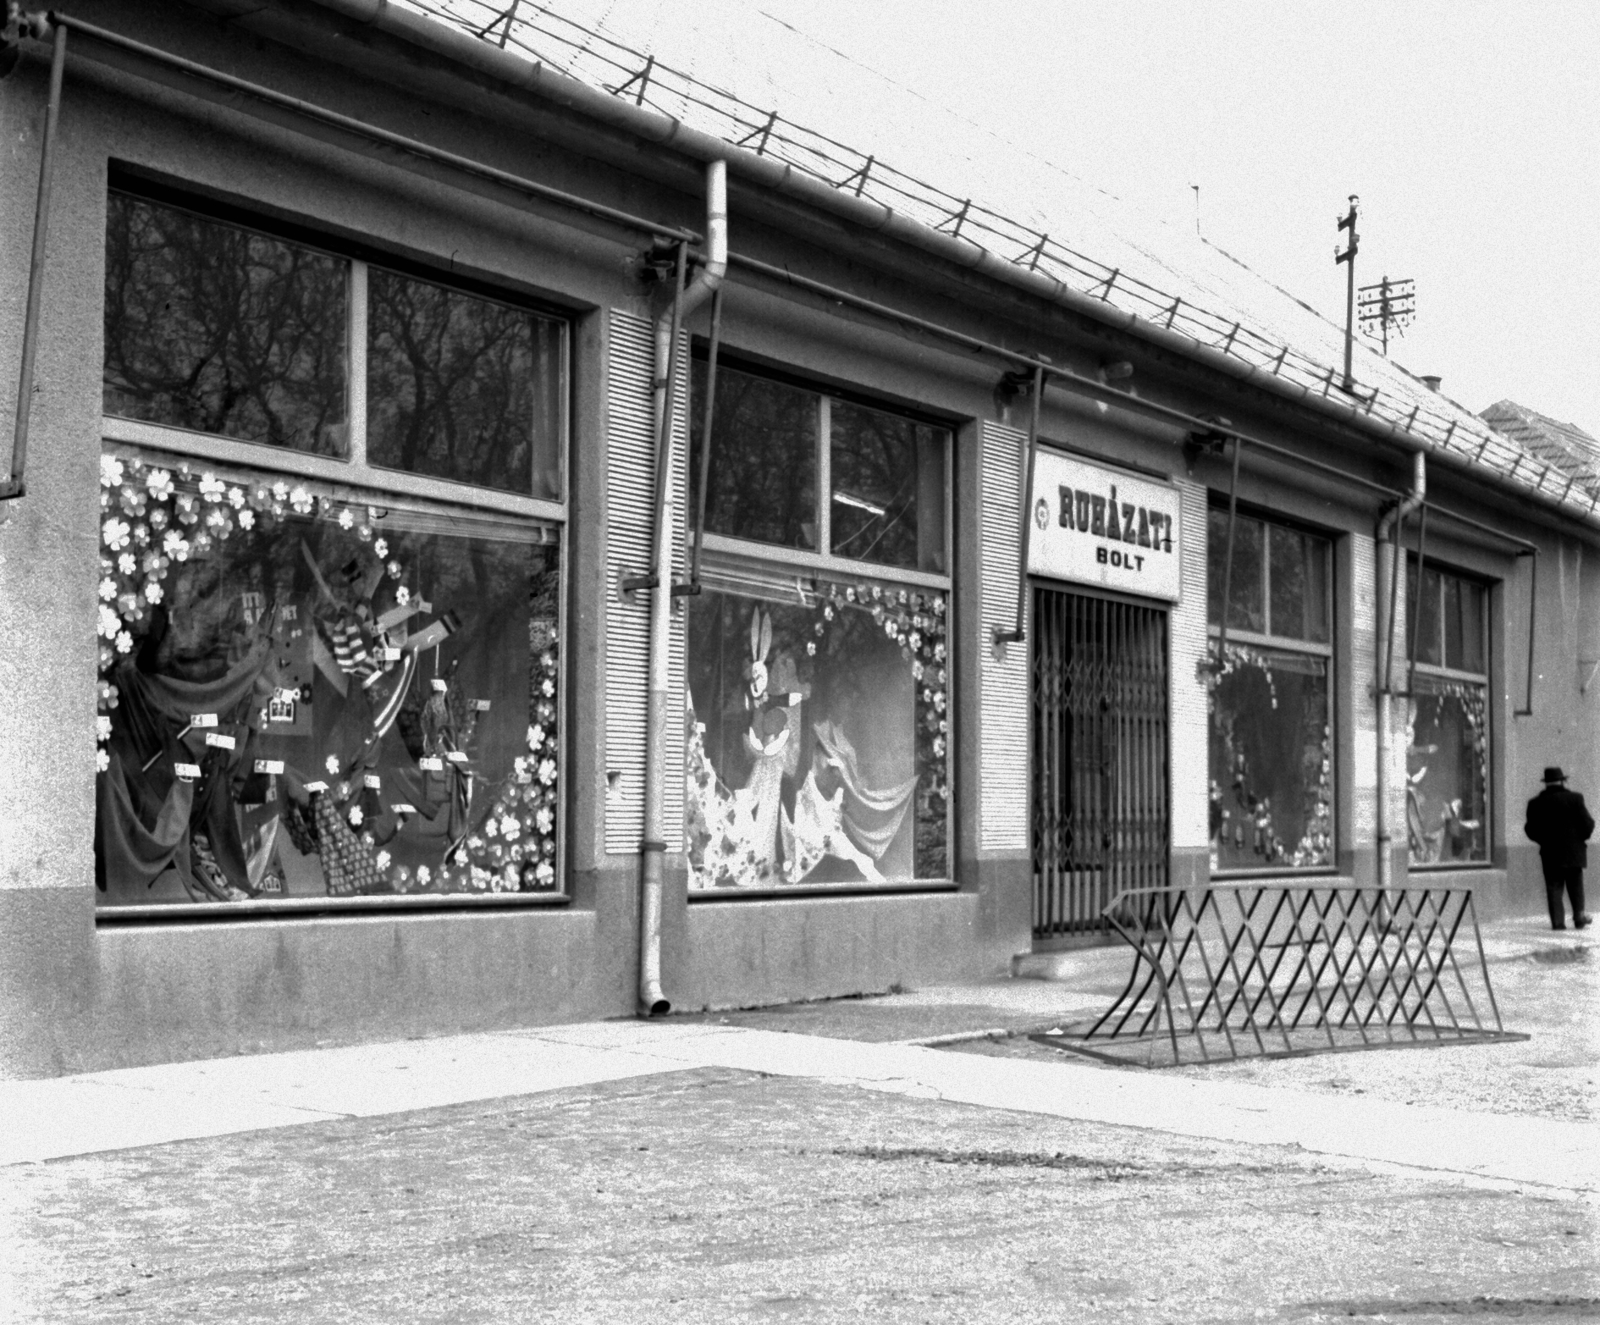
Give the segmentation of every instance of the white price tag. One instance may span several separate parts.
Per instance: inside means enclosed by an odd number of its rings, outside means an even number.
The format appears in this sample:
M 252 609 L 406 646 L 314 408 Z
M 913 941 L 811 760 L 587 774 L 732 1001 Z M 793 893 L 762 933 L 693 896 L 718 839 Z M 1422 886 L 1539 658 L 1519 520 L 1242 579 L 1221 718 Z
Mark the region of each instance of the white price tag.
M 448 690 L 448 682 L 443 678 L 434 677 L 431 681 L 431 688 L 436 692 L 445 694 Z
M 363 775 L 363 787 L 376 790 L 381 789 L 381 775 L 369 772 Z
M 446 759 L 452 763 L 460 764 L 467 762 L 469 757 L 466 752 L 456 750 L 447 752 Z
M 402 660 L 402 650 L 397 647 L 384 647 L 379 650 L 380 656 L 380 660 L 387 663 L 396 663 Z
M 396 803 L 391 805 L 392 811 L 398 815 L 411 815 L 417 813 L 415 807 L 408 803 Z
M 188 781 L 198 780 L 202 775 L 200 766 L 196 764 L 179 762 L 174 764 L 173 768 L 175 776 L 181 780 Z
M 329 784 L 325 781 L 317 780 L 304 783 L 304 788 L 309 794 L 322 793 L 328 790 Z
M 436 756 L 423 756 L 418 761 L 419 768 L 424 771 L 433 772 L 439 772 L 443 770 L 443 760 Z
M 216 732 L 207 732 L 204 743 L 208 746 L 228 750 L 235 750 L 236 742 L 234 736 Z
M 491 701 L 487 699 L 479 699 L 475 701 L 475 707 L 478 712 L 488 712 L 491 708 Z
M 189 723 L 190 727 L 195 729 L 206 728 L 215 728 L 218 724 L 218 716 L 214 713 L 197 713 L 190 716 Z
M 255 774 L 280 775 L 284 773 L 284 760 L 256 759 L 253 766 Z

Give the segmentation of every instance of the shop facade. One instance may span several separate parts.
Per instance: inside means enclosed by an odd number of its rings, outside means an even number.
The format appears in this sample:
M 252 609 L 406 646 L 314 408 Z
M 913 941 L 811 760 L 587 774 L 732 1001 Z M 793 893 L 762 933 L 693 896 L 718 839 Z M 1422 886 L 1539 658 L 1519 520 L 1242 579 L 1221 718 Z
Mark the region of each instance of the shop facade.
M 1592 584 L 1581 574 L 1596 526 L 1447 456 L 1429 468 L 1428 506 L 1391 519 L 1417 480 L 1408 448 L 1062 305 L 860 229 L 807 194 L 782 195 L 728 145 L 730 264 L 713 297 L 678 325 L 673 291 L 708 268 L 710 149 L 663 143 L 649 112 L 601 113 L 605 95 L 556 79 L 532 88 L 510 56 L 431 24 L 341 2 L 231 12 L 84 4 L 75 14 L 128 40 L 68 28 L 43 264 L 14 244 L 0 262 L 0 315 L 11 343 L 34 321 L 37 362 L 26 398 L 8 364 L 0 407 L 30 420 L 24 491 L 0 505 L 0 619 L 18 648 L 4 690 L 0 1059 L 9 1075 L 633 1014 L 651 962 L 673 1008 L 733 1007 L 993 976 L 1031 948 L 1094 940 L 1119 893 L 1237 878 L 1474 887 L 1485 909 L 1539 911 L 1537 864 L 1518 817 L 1544 763 L 1563 763 L 1581 788 L 1597 773 L 1581 660 L 1599 658 Z M 8 233 L 29 234 L 50 99 L 52 31 L 39 30 L 1 89 Z M 652 609 L 661 596 L 665 720 L 653 736 Z M 245 76 L 262 97 L 195 70 Z

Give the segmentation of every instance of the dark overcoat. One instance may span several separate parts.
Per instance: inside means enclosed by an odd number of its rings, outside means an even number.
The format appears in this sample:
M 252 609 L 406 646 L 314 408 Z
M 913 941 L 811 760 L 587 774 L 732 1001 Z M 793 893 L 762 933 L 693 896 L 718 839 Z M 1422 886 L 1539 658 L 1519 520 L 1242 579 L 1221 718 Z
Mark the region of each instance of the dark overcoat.
M 1547 869 L 1571 869 L 1586 867 L 1586 843 L 1594 830 L 1595 822 L 1587 810 L 1582 795 L 1558 784 L 1550 784 L 1528 803 L 1525 830 L 1528 837 L 1539 844 L 1542 862 Z

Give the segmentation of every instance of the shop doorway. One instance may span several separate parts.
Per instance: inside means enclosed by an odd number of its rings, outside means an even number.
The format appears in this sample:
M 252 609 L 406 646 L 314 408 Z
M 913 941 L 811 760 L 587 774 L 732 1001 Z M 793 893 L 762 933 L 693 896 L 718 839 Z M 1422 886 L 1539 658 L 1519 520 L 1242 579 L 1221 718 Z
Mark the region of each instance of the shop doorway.
M 1168 880 L 1169 805 L 1168 700 L 1168 617 L 1164 608 L 1114 598 L 1035 585 L 1033 592 L 1032 725 L 1032 853 L 1034 880 L 1033 933 L 1039 943 L 1091 934 L 1108 928 L 1102 912 L 1123 889 L 1165 886 Z

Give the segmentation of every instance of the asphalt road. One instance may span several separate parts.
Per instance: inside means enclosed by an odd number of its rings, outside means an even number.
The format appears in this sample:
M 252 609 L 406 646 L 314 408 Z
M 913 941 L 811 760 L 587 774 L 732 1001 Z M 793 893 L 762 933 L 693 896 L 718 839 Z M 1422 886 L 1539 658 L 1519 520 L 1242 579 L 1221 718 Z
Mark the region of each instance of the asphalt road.
M 375 1119 L 345 1120 L 12 1167 L 0 1179 L 14 1319 L 45 1322 L 660 1321 L 1114 1322 L 1600 1320 L 1595 1204 L 1579 1195 L 1308 1156 L 1287 1148 L 1192 1140 L 1155 1132 L 863 1091 L 823 1081 L 706 1069 Z

